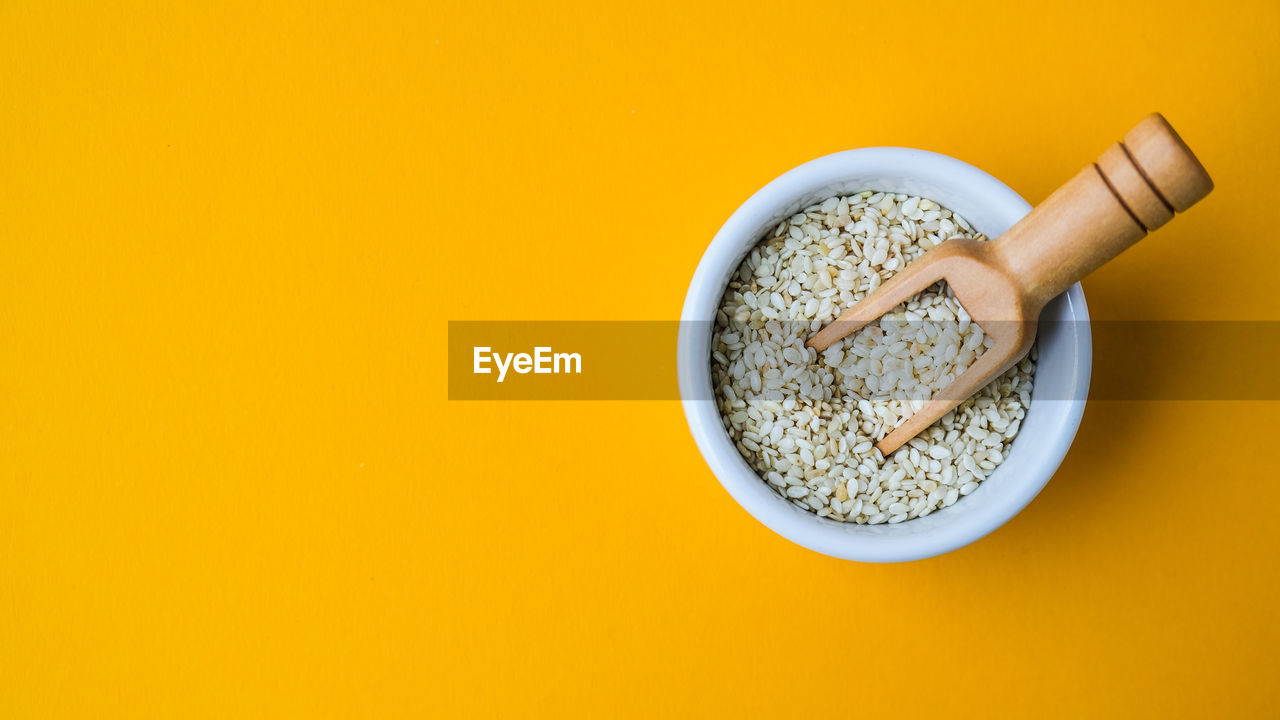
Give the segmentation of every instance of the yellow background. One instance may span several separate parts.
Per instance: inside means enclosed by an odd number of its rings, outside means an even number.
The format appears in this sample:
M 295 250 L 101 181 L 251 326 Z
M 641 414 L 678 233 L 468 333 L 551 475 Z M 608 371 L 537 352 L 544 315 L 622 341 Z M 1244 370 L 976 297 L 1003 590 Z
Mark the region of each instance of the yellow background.
M 1095 318 L 1276 320 L 1280 7 L 1275 3 L 1009 3 L 553 4 L 14 3 L 0 10 L 0 716 L 751 716 L 1275 716 L 1277 701 L 1280 509 L 1271 402 L 1091 403 L 1067 462 L 1033 505 L 989 538 L 942 558 L 894 566 L 853 565 L 808 552 L 774 536 L 732 503 L 700 460 L 676 402 L 447 402 L 444 348 L 448 319 L 675 319 L 699 254 L 724 219 L 755 189 L 801 161 L 848 147 L 885 144 L 930 148 L 977 164 L 1036 203 L 1150 110 L 1164 111 L 1212 172 L 1218 188 L 1205 202 L 1085 282 Z M 1096 346 L 1099 375 L 1125 361 Z M 1240 356 L 1244 368 L 1276 359 Z

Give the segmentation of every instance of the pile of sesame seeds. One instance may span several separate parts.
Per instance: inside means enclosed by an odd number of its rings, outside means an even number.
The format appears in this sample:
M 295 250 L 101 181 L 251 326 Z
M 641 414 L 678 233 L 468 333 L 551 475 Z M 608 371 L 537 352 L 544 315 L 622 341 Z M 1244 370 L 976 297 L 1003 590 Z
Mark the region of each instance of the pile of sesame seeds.
M 868 190 L 856 195 L 832 197 L 786 219 L 748 254 L 726 289 L 717 317 L 712 346 L 712 376 L 724 425 L 740 453 L 765 482 L 796 505 L 833 520 L 866 524 L 895 523 L 929 514 L 976 490 L 984 478 L 1003 460 L 1029 406 L 1036 351 L 886 459 L 873 445 L 921 407 L 923 402 L 980 357 L 990 342 L 943 283 L 935 285 L 869 326 L 820 353 L 803 345 L 812 334 L 933 246 L 957 236 L 986 240 L 962 218 L 928 199 Z

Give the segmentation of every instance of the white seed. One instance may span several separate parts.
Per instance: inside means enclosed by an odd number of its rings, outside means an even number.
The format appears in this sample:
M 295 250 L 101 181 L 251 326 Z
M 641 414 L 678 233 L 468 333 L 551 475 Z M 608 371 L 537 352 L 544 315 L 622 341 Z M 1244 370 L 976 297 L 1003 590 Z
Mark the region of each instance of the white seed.
M 1035 362 L 1034 353 L 886 460 L 872 445 L 920 409 L 928 398 L 975 362 L 991 343 L 944 284 L 936 285 L 820 355 L 803 345 L 810 335 L 929 249 L 953 236 L 982 238 L 964 219 L 926 198 L 868 191 L 828 198 L 785 220 L 751 251 L 727 286 L 718 315 L 710 354 L 716 398 L 729 435 L 745 458 L 767 483 L 798 506 L 838 521 L 872 524 L 896 523 L 927 515 L 968 495 L 1005 457 L 1029 406 Z

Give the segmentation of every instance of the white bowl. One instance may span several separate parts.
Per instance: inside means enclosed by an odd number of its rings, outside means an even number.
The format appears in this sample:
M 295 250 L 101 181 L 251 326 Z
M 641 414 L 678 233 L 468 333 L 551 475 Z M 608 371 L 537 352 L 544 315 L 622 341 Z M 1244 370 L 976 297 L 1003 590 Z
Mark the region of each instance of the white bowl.
M 749 198 L 725 223 L 710 244 L 697 267 L 684 304 L 678 343 L 678 377 L 684 409 L 697 446 L 723 487 L 750 514 L 779 535 L 809 549 L 835 557 L 870 562 L 910 561 L 942 554 L 976 541 L 1009 520 L 1032 500 L 1057 469 L 1075 436 L 1084 407 L 1091 370 L 1091 341 L 1082 286 L 1075 284 L 1045 308 L 1038 327 L 1038 362 L 1031 405 L 1003 463 L 969 496 L 928 516 L 892 525 L 860 525 L 821 518 L 784 500 L 755 473 L 731 443 L 715 403 L 710 370 L 710 343 L 715 313 L 729 279 L 751 248 L 782 220 L 819 200 L 869 189 L 918 195 L 940 202 L 992 238 L 999 236 L 1030 210 L 1030 205 L 1006 185 L 971 165 L 940 154 L 912 149 L 885 147 L 844 151 L 810 161 L 782 175 Z

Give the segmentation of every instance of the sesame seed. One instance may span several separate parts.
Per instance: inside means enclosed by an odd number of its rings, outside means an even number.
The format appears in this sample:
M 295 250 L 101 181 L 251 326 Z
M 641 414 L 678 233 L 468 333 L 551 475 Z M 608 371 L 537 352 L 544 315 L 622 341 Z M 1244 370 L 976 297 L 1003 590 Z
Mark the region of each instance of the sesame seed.
M 926 400 L 975 362 L 992 343 L 944 283 L 938 283 L 821 354 L 803 346 L 810 335 L 928 250 L 956 236 L 985 240 L 966 220 L 928 198 L 866 191 L 825 199 L 785 219 L 750 252 L 727 285 L 716 320 L 710 360 L 719 405 L 729 437 L 763 481 L 793 503 L 834 521 L 862 524 L 898 523 L 930 514 L 974 492 L 985 477 L 1004 460 L 1029 405 L 1035 367 L 1034 352 L 886 460 L 873 445 L 921 408 Z

